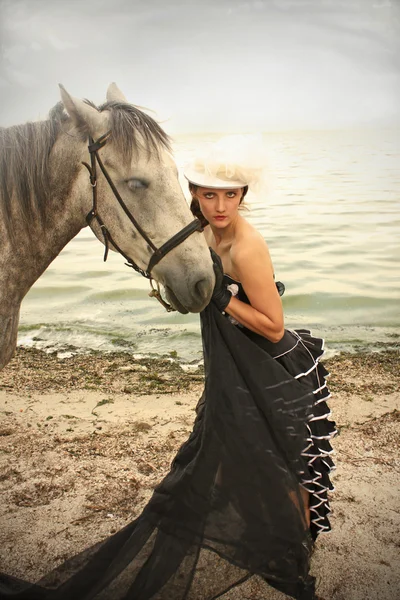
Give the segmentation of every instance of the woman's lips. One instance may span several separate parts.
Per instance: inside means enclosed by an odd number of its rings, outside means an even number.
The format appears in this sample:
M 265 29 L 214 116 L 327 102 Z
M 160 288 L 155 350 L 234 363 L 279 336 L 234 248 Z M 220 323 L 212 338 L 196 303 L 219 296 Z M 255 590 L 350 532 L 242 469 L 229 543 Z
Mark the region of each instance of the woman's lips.
M 216 216 L 215 215 L 214 220 L 221 221 L 225 220 L 227 218 L 224 216 Z

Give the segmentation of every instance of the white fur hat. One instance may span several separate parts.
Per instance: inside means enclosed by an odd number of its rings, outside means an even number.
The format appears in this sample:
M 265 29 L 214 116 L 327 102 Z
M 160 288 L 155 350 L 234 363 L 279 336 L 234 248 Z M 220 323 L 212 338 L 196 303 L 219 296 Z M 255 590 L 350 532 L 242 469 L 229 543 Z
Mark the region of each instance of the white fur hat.
M 200 150 L 194 160 L 184 170 L 184 175 L 189 182 L 202 187 L 213 188 L 234 189 L 246 186 L 255 191 L 263 176 L 266 166 L 266 156 L 264 144 L 261 135 L 230 135 Z

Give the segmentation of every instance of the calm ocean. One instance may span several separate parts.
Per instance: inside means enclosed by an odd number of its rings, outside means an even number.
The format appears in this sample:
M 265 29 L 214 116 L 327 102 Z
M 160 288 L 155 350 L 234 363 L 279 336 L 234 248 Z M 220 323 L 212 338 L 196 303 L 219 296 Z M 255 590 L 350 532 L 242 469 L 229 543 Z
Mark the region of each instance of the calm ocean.
M 253 198 L 247 217 L 263 234 L 269 245 L 277 278 L 285 283 L 286 292 L 283 298 L 287 328 L 308 327 L 317 335 L 324 337 L 329 353 L 354 349 L 378 349 L 400 341 L 400 130 L 348 130 L 342 131 L 279 133 L 265 134 L 270 159 L 271 189 L 261 198 Z M 148 297 L 148 282 L 125 266 L 122 257 L 111 252 L 107 263 L 102 263 L 102 247 L 89 229 L 85 229 L 64 250 L 30 291 L 22 303 L 19 343 L 52 350 L 57 349 L 62 357 L 72 352 L 93 349 L 104 351 L 120 350 L 147 355 L 176 354 L 184 363 L 201 359 L 201 342 L 198 315 L 167 314 L 157 301 Z M 186 163 L 199 143 L 220 136 L 188 136 L 175 138 L 175 157 L 180 168 Z

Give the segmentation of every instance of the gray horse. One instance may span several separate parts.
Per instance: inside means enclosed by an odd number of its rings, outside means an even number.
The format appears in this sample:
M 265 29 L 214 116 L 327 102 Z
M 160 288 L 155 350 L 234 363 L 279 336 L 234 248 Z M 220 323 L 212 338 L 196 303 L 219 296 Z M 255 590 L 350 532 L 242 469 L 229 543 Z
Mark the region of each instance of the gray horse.
M 64 247 L 86 224 L 86 216 L 95 216 L 90 224 L 96 236 L 111 249 L 117 248 L 127 259 L 149 275 L 149 263 L 155 250 L 182 230 L 186 230 L 193 219 L 178 181 L 176 165 L 171 157 L 168 136 L 152 118 L 128 102 L 114 83 L 107 90 L 107 102 L 98 108 L 89 102 L 74 98 L 60 85 L 62 101 L 51 110 L 48 120 L 0 129 L 0 369 L 7 364 L 15 350 L 21 301 L 30 288 Z M 167 298 L 174 308 L 183 313 L 201 311 L 210 300 L 214 283 L 214 275 L 209 251 L 203 235 L 193 229 L 185 235 L 151 269 L 151 277 L 165 287 Z M 99 168 L 95 183 L 92 160 L 103 166 L 111 180 L 111 185 Z M 97 145 L 96 152 L 89 155 L 88 140 L 95 141 L 100 139 L 107 143 Z M 93 185 L 96 205 L 93 212 Z

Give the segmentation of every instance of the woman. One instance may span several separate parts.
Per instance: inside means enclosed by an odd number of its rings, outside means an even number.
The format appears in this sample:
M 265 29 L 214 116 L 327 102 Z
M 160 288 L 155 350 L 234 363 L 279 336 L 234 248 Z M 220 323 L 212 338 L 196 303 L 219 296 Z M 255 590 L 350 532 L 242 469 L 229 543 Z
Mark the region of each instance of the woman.
M 214 258 L 216 283 L 212 301 L 201 316 L 205 377 L 205 388 L 191 435 L 176 455 L 170 470 L 139 517 L 102 543 L 72 558 L 35 585 L 0 576 L 0 599 L 29 600 L 94 600 L 215 600 L 255 575 L 297 600 L 315 599 L 314 579 L 309 576 L 309 563 L 313 540 L 320 531 L 329 529 L 326 493 L 330 486 L 328 474 L 331 466 L 329 438 L 334 434 L 333 424 L 327 421 L 325 370 L 318 362 L 323 343 L 305 331 L 285 332 L 278 288 L 282 291 L 282 284 L 275 284 L 272 265 L 264 239 L 239 215 L 239 208 L 247 191 L 247 184 L 254 181 L 254 169 L 224 161 L 224 166 L 211 173 L 204 162 L 185 171 L 193 198 L 192 206 L 206 226 L 205 233 Z
M 241 165 L 229 164 L 221 156 L 218 162 L 213 159 L 209 163 L 203 158 L 186 169 L 185 175 L 189 182 L 189 189 L 192 197 L 191 210 L 202 221 L 206 238 L 213 255 L 216 278 L 216 284 L 212 300 L 220 311 L 249 338 L 284 366 L 285 370 L 306 388 L 313 390 L 311 413 L 306 420 L 307 443 L 301 454 L 308 465 L 298 472 L 299 478 L 302 510 L 313 540 L 321 533 L 330 530 L 327 491 L 333 489 L 329 479 L 329 473 L 334 467 L 330 456 L 332 449 L 329 441 L 336 432 L 334 423 L 327 420 L 330 413 L 325 401 L 329 396 L 325 380 L 328 373 L 318 362 L 323 346 L 322 341 L 312 337 L 308 331 L 292 332 L 284 329 L 284 319 L 280 296 L 284 291 L 284 286 L 279 281 L 276 285 L 272 262 L 265 239 L 240 215 L 240 208 L 248 189 L 248 183 L 252 178 L 252 172 L 246 180 L 246 171 Z M 257 366 L 253 374 L 257 378 Z

